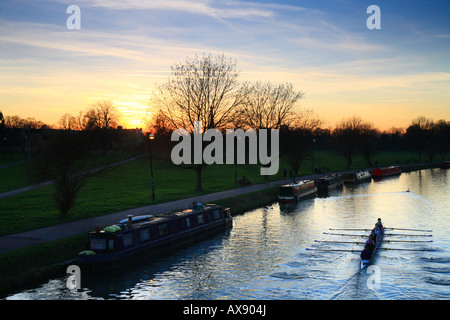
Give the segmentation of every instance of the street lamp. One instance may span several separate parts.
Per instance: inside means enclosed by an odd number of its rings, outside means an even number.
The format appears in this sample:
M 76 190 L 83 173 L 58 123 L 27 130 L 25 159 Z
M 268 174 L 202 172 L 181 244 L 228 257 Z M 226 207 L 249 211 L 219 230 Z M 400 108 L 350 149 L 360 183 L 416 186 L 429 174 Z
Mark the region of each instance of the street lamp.
M 154 202 L 155 198 L 154 183 L 153 171 L 152 160 L 152 139 L 153 141 L 155 137 L 154 134 L 150 133 L 148 134 L 149 142 L 149 153 L 150 159 L 151 173 L 152 191 L 152 199 Z
M 314 170 L 314 146 L 316 141 L 317 140 L 313 138 L 312 143 L 313 141 L 312 146 L 312 153 L 311 166 L 311 170 L 313 174 L 315 173 Z

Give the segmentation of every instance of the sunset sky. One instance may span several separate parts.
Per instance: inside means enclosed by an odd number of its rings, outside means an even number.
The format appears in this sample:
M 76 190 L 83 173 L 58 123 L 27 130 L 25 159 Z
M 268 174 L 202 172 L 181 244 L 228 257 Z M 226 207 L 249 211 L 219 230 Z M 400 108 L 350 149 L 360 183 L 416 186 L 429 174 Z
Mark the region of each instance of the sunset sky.
M 1 0 L 0 5 L 0 110 L 6 116 L 32 117 L 49 124 L 56 124 L 61 116 L 67 113 L 75 115 L 99 100 L 112 100 L 122 115 L 122 125 L 128 128 L 141 127 L 143 118 L 155 108 L 148 103 L 156 85 L 167 81 L 171 66 L 197 54 L 223 54 L 237 60 L 241 79 L 292 83 L 296 89 L 306 93 L 300 107 L 311 109 L 331 127 L 345 117 L 356 115 L 371 122 L 380 129 L 408 126 L 412 119 L 422 115 L 435 120 L 442 119 L 450 120 L 450 4 L 448 0 L 409 1 L 405 0 L 297 0 L 293 1 L 279 0 L 74 0 L 39 1 L 31 0 Z M 369 16 L 366 12 L 369 5 L 378 5 L 381 10 L 381 30 L 369 30 L 365 24 Z M 65 24 L 70 15 L 65 11 L 69 5 L 79 5 L 81 12 L 81 30 L 69 30 Z

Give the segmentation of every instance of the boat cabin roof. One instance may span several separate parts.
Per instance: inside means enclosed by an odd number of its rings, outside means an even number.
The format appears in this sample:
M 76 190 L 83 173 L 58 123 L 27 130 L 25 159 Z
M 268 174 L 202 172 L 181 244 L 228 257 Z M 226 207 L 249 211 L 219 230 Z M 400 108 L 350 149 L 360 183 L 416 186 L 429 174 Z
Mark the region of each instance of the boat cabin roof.
M 313 180 L 305 180 L 295 183 L 286 184 L 281 186 L 282 187 L 293 187 L 298 186 L 309 183 L 314 182 Z
M 147 225 L 156 224 L 178 218 L 183 216 L 187 216 L 196 214 L 210 210 L 216 208 L 220 208 L 220 205 L 212 204 L 206 204 L 204 205 L 200 204 L 194 207 L 195 209 L 191 208 L 175 212 L 170 212 L 154 215 L 148 215 L 136 216 L 132 217 L 132 228 L 143 227 Z M 128 219 L 124 219 L 115 225 L 120 227 L 123 230 L 127 230 Z M 96 231 L 92 231 L 91 233 L 96 233 Z M 101 232 L 106 232 L 102 230 Z

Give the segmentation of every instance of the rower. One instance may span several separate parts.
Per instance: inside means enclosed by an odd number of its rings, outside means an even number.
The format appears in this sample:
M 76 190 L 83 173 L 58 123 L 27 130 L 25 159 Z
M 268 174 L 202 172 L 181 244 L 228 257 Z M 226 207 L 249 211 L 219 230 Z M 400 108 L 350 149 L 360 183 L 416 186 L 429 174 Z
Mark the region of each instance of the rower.
M 372 251 L 370 250 L 365 248 L 361 253 L 361 255 L 360 255 L 362 260 L 370 260 L 372 253 Z
M 375 244 L 378 240 L 377 236 L 375 232 L 375 229 L 372 229 L 372 231 L 370 235 L 369 236 L 369 237 Z
M 381 237 L 381 229 L 380 227 L 376 225 L 375 229 L 374 230 L 375 233 L 377 238 L 377 243 Z
M 375 223 L 376 228 L 378 226 L 380 229 L 380 231 L 383 227 L 383 225 L 381 221 L 381 218 L 378 218 L 376 225 Z
M 372 238 L 372 237 L 369 236 L 365 243 L 365 245 L 364 249 L 366 250 L 366 249 L 370 251 L 373 251 L 374 250 L 376 245 L 375 244 L 375 243 Z

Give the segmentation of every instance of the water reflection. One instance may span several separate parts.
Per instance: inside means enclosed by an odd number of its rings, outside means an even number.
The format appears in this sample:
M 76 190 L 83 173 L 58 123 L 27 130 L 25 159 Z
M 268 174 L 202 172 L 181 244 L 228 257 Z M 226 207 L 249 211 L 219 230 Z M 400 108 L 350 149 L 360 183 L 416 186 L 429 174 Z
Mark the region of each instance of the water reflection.
M 450 238 L 447 232 L 450 228 L 448 190 L 449 180 L 448 171 L 435 169 L 418 172 L 404 173 L 397 178 L 346 186 L 341 190 L 335 190 L 326 197 L 309 199 L 293 204 L 273 204 L 235 217 L 232 229 L 180 250 L 133 264 L 119 270 L 93 276 L 83 275 L 81 292 L 72 292 L 64 287 L 65 279 L 53 279 L 39 288 L 25 291 L 11 297 L 15 299 L 83 299 L 90 298 L 113 299 L 446 299 L 450 298 Z M 361 237 L 346 237 L 324 234 L 331 228 L 371 228 L 378 217 L 382 218 L 386 226 L 417 229 L 433 229 L 433 243 L 382 243 L 383 248 L 420 249 L 424 251 L 403 251 L 387 250 L 378 252 L 374 264 L 379 267 L 381 283 L 378 289 L 370 289 L 367 284 L 372 274 L 359 269 L 359 254 L 349 250 L 361 248 Z M 321 252 L 314 249 L 342 249 L 336 252 Z M 392 237 L 392 239 L 412 240 L 410 237 Z M 347 240 L 352 243 L 338 243 Z M 425 251 L 438 248 L 439 251 Z

